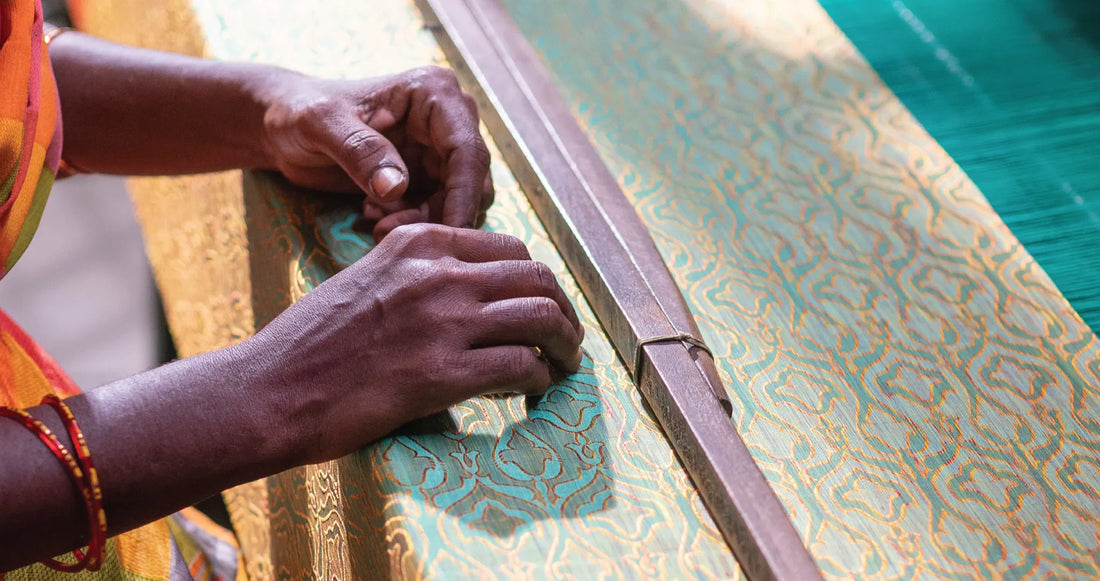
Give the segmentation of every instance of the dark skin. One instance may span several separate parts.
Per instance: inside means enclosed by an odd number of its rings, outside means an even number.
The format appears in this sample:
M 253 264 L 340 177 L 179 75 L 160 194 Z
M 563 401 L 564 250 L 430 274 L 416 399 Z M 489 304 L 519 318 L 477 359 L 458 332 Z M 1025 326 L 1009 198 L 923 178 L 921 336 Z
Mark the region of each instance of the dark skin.
M 403 424 L 473 396 L 493 392 L 540 394 L 551 385 L 551 372 L 577 370 L 583 331 L 571 304 L 547 267 L 532 260 L 521 241 L 508 236 L 463 228 L 480 224 L 492 199 L 487 152 L 478 132 L 476 109 L 449 72 L 434 68 L 363 81 L 323 81 L 271 67 L 213 62 L 122 47 L 74 33 L 64 33 L 50 47 L 65 119 L 64 159 L 85 170 L 121 174 L 176 174 L 243 168 L 279 170 L 297 184 L 318 189 L 366 193 L 364 210 L 381 242 L 370 254 L 317 288 L 249 340 L 229 348 L 174 363 L 67 399 L 87 438 L 100 473 L 111 536 L 148 523 L 227 488 L 296 466 L 337 458 L 374 441 Z M 0 570 L 10 570 L 88 543 L 83 507 L 64 469 L 31 433 L 14 422 L 0 420 Z M 28 410 L 63 435 L 58 415 L 43 405 Z

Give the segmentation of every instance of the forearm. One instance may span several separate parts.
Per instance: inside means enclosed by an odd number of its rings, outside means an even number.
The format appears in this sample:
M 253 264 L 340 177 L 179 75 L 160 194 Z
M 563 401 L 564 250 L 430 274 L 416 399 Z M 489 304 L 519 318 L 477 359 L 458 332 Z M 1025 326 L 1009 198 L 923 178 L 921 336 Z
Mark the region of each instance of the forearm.
M 64 159 L 76 167 L 92 172 L 139 175 L 194 173 L 234 168 L 272 168 L 262 138 L 266 86 L 273 76 L 289 76 L 295 73 L 273 67 L 241 63 L 225 63 L 117 45 L 78 33 L 60 34 L 49 47 L 60 96 L 64 128 Z
M 164 516 L 229 487 L 288 468 L 295 462 L 289 453 L 292 436 L 279 422 L 266 421 L 275 411 L 259 408 L 254 390 L 260 388 L 246 370 L 256 368 L 247 360 L 255 360 L 245 345 L 174 363 L 66 400 L 85 435 L 101 478 L 110 535 L 115 535 Z M 33 434 L 15 422 L 0 418 L 0 572 L 86 545 L 89 528 L 83 507 L 65 470 Z M 58 416 L 45 405 L 28 410 L 61 437 L 65 432 Z

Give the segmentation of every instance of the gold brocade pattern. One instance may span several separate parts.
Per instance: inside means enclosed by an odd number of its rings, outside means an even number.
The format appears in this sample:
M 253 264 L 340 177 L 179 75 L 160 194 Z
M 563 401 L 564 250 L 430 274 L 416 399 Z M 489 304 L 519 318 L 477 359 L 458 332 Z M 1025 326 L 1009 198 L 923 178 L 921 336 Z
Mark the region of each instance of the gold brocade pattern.
M 609 0 L 504 1 L 530 41 L 543 56 L 560 91 L 645 221 L 693 309 L 729 387 L 738 429 L 827 579 L 1097 578 L 1100 569 L 1100 343 L 956 163 L 930 138 L 813 0 L 634 0 L 626 4 Z
M 522 398 L 479 398 L 455 407 L 449 413 L 337 462 L 301 468 L 226 493 L 251 578 L 574 578 L 739 578 L 739 569 L 659 430 L 505 166 L 493 164 L 499 202 L 490 213 L 490 227 L 522 237 L 531 246 L 533 255 L 555 268 L 570 294 L 578 300 L 587 329 L 585 370 L 564 382 L 535 407 L 525 406 Z M 195 182 L 170 180 L 181 191 L 172 201 L 192 208 L 145 204 L 142 217 L 150 236 L 192 209 L 209 217 L 195 221 L 184 237 L 150 240 L 150 256 L 160 267 L 162 284 L 182 285 L 164 296 L 186 320 L 173 320 L 173 332 L 195 333 L 210 346 L 245 335 L 252 327 L 230 319 L 250 311 L 259 325 L 369 247 L 365 237 L 354 230 L 355 202 L 346 197 L 305 196 L 271 175 L 244 176 L 250 254 L 242 264 L 238 250 L 245 247 L 235 227 L 218 240 L 211 227 L 233 219 L 242 190 L 232 176 L 218 183 L 220 200 L 229 210 L 185 199 Z M 330 2 L 321 18 L 315 7 L 288 3 L 277 19 L 257 18 L 270 11 L 263 2 L 223 3 L 195 1 L 191 5 L 207 41 L 204 52 L 222 58 L 244 58 L 330 76 L 369 76 L 441 61 L 440 53 L 410 3 Z M 232 281 L 221 288 L 190 285 L 186 277 L 167 281 L 168 271 L 193 268 L 211 279 Z M 236 279 L 237 273 L 250 273 L 251 290 Z M 206 322 L 227 327 L 212 335 Z
M 184 357 L 207 352 L 236 343 L 249 337 L 254 331 L 243 202 L 240 194 L 241 172 L 223 173 L 175 178 L 135 178 L 128 181 L 137 217 L 142 226 L 146 247 L 163 300 L 167 319 L 179 354 Z
M 734 397 L 737 426 L 826 576 L 865 577 L 1081 575 L 1096 568 L 1097 449 L 1098 343 L 952 160 L 930 139 L 812 0 L 790 2 L 551 0 L 506 2 L 547 61 L 582 125 L 642 215 L 694 310 Z M 294 470 L 227 493 L 252 579 L 381 577 L 542 578 L 726 577 L 739 575 L 726 548 L 588 309 L 581 306 L 587 329 L 585 369 L 531 410 L 516 398 L 480 398 L 338 462 Z M 220 177 L 140 182 L 159 200 L 134 192 L 177 340 L 198 352 L 237 340 L 370 247 L 354 226 L 354 204 L 345 198 L 304 196 L 270 175 L 246 175 L 243 201 L 239 173 Z M 269 63 L 329 76 L 369 76 L 442 60 L 409 2 L 271 3 L 161 0 L 186 31 L 205 40 L 184 50 Z M 572 297 L 580 295 L 507 171 L 493 165 L 500 200 L 490 214 L 490 227 L 520 236 L 556 270 Z M 582 39 L 562 42 L 579 23 L 586 25 Z

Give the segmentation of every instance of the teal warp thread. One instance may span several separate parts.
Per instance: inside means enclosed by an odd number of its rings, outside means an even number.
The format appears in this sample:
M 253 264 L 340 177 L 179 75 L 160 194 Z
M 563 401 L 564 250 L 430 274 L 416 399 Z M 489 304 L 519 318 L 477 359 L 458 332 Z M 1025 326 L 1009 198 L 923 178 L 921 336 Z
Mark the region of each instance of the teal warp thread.
M 980 188 L 993 207 L 1094 332 L 1100 332 L 1100 13 L 1096 0 L 971 0 L 962 3 L 935 0 L 818 0 L 887 85 Z

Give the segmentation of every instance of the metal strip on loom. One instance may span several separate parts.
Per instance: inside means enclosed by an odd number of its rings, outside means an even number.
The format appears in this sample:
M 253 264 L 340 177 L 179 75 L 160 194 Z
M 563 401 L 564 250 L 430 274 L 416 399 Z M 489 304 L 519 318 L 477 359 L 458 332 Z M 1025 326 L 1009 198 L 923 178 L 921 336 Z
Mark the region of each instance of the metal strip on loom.
M 821 579 L 816 565 L 729 419 L 725 396 L 712 359 L 705 351 L 680 342 L 656 342 L 642 345 L 641 369 L 636 369 L 635 352 L 646 338 L 684 334 L 698 337 L 699 330 L 648 231 L 568 109 L 538 57 L 503 7 L 493 0 L 418 0 L 419 6 L 467 88 L 474 92 L 486 123 L 533 206 L 611 338 L 700 493 L 711 514 L 750 579 Z

